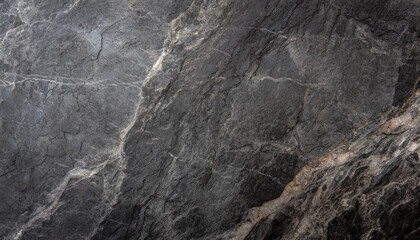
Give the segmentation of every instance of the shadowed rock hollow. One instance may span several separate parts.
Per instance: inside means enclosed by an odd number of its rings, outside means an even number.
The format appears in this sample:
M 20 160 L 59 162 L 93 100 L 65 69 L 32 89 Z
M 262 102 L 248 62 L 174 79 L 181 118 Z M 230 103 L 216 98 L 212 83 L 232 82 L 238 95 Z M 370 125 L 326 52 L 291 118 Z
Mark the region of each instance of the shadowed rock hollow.
M 220 1 L 79 0 L 69 1 L 0 0 L 0 237 L 6 239 L 344 239 L 417 239 L 420 231 L 420 191 L 418 159 L 419 149 L 419 105 L 418 101 L 420 6 L 417 0 L 357 1 L 328 0 Z

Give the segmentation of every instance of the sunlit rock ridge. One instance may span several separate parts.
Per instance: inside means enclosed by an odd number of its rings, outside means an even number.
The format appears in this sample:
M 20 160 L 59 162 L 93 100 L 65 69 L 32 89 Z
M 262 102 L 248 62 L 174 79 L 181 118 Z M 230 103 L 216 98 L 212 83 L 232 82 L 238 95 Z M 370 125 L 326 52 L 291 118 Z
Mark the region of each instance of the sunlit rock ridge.
M 236 0 L 0 0 L 0 240 L 108 240 L 259 239 L 420 239 L 420 22 L 420 2 L 416 0 Z

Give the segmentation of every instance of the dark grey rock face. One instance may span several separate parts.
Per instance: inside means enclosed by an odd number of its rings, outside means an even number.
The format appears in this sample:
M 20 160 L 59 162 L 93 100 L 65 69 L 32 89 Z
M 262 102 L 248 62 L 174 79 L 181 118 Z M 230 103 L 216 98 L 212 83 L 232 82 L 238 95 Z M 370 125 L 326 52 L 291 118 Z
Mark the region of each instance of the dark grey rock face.
M 371 229 L 372 239 L 388 236 L 396 237 L 417 229 L 416 203 L 401 205 L 414 199 L 418 182 L 415 178 L 409 183 L 399 179 L 408 168 L 391 175 L 402 165 L 400 157 L 377 167 L 387 180 L 375 179 L 371 187 L 383 204 L 379 206 L 349 203 L 335 215 L 325 214 L 323 227 L 307 230 L 318 217 L 301 218 L 310 212 L 311 191 L 299 188 L 289 204 L 263 210 L 264 219 L 254 219 L 252 212 L 265 202 L 287 195 L 284 189 L 304 165 L 345 142 L 353 142 L 356 135 L 365 138 L 380 124 L 372 125 L 388 110 L 397 111 L 410 109 L 411 118 L 415 120 L 419 113 L 413 110 L 419 62 L 420 5 L 417 0 L 361 1 L 306 1 L 286 0 L 244 1 L 222 0 L 215 1 L 89 0 L 60 1 L 6 0 L 0 2 L 0 160 L 0 237 L 6 239 L 256 239 L 264 238 L 307 239 L 311 237 L 337 239 L 342 231 L 350 238 L 359 238 Z M 334 198 L 344 201 L 347 188 L 361 179 L 349 177 L 344 185 L 326 185 L 339 171 L 354 172 L 354 176 L 375 176 L 367 170 L 374 161 L 367 155 L 353 157 L 339 166 L 324 168 L 313 162 L 322 176 L 310 178 L 310 189 L 328 186 L 318 204 L 327 204 Z M 393 149 L 388 152 L 415 161 L 418 148 L 414 130 L 400 129 L 411 136 L 399 151 Z M 385 150 L 402 140 L 393 134 L 368 143 L 365 148 Z M 405 212 L 410 212 L 412 224 L 391 228 Z M 406 192 L 409 187 L 413 192 L 394 201 L 387 198 L 400 190 Z M 388 213 L 396 203 L 402 208 L 400 215 Z M 374 218 L 382 219 L 383 224 L 370 228 Z M 319 216 L 328 211 L 316 205 Z M 388 185 L 393 181 L 398 183 L 397 190 Z M 354 132 L 360 125 L 367 126 L 360 131 Z
M 287 187 L 280 198 L 271 201 L 260 207 L 253 209 L 244 221 L 252 224 L 242 224 L 231 234 L 249 239 L 420 239 L 420 164 L 419 159 L 420 141 L 420 91 L 411 95 L 412 104 L 405 113 L 395 116 L 395 112 L 378 122 L 367 126 L 360 130 L 353 139 L 340 147 L 321 157 L 319 161 L 303 169 Z M 260 213 L 257 219 L 256 210 Z

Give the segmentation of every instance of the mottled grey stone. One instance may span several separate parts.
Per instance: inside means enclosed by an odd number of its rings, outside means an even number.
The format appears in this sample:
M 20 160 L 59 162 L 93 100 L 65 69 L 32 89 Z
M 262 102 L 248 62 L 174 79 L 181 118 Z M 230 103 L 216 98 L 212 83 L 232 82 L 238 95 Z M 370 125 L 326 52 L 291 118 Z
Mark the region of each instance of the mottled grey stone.
M 36 0 L 3 0 L 0 6 L 0 239 L 194 239 L 280 239 L 302 234 L 296 225 L 308 211 L 312 196 L 322 185 L 330 199 L 344 198 L 343 193 L 365 176 L 371 180 L 370 185 L 361 187 L 363 193 L 383 191 L 383 199 L 395 181 L 405 189 L 409 186 L 398 177 L 418 165 L 418 153 L 401 154 L 418 141 L 417 133 L 399 125 L 382 138 L 373 138 L 372 134 L 384 112 L 400 114 L 414 103 L 419 73 L 419 3 L 415 0 L 324 1 L 282 0 L 247 1 L 168 0 L 74 0 L 70 1 Z M 367 229 L 365 225 L 351 225 L 369 216 L 359 194 L 350 199 L 351 208 L 341 209 L 324 222 L 323 231 L 293 238 L 359 238 L 363 235 L 372 239 L 403 234 L 415 237 L 417 212 L 413 211 L 418 204 L 411 195 L 397 201 L 400 207 L 380 217 L 380 225 Z M 309 188 L 301 191 L 290 205 L 255 224 L 248 235 L 240 232 L 251 209 L 281 196 L 287 184 L 292 181 L 302 167 L 345 142 L 363 143 L 369 136 L 371 140 L 357 157 L 339 167 L 319 170 Z M 366 162 L 375 151 L 384 155 L 394 155 L 371 179 Z M 397 220 L 404 213 L 413 221 L 413 225 Z M 411 135 L 403 140 L 395 136 L 407 133 Z M 397 204 L 384 202 L 384 208 Z M 413 120 L 418 112 L 410 110 Z M 330 176 L 337 182 L 330 186 Z M 333 175 L 339 171 L 346 175 Z

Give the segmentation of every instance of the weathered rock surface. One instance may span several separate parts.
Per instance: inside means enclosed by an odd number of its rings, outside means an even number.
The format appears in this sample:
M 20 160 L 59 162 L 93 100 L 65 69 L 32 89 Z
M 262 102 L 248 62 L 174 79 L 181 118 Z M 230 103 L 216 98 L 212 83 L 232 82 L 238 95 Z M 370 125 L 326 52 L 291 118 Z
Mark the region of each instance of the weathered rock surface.
M 420 163 L 419 159 L 420 147 L 420 90 L 412 95 L 412 106 L 403 113 L 399 112 L 385 115 L 381 121 L 367 125 L 358 131 L 353 139 L 323 156 L 304 168 L 286 188 L 280 198 L 265 203 L 263 206 L 252 209 L 246 219 L 231 235 L 237 238 L 254 239 L 420 239 Z
M 397 1 L 289 0 L 262 1 L 204 0 L 161 1 L 141 0 L 75 0 L 71 1 L 5 0 L 0 2 L 0 217 L 0 238 L 9 239 L 382 239 L 417 239 L 420 229 L 420 186 L 418 173 L 419 135 L 419 102 L 415 84 L 419 76 L 420 3 L 416 0 Z

